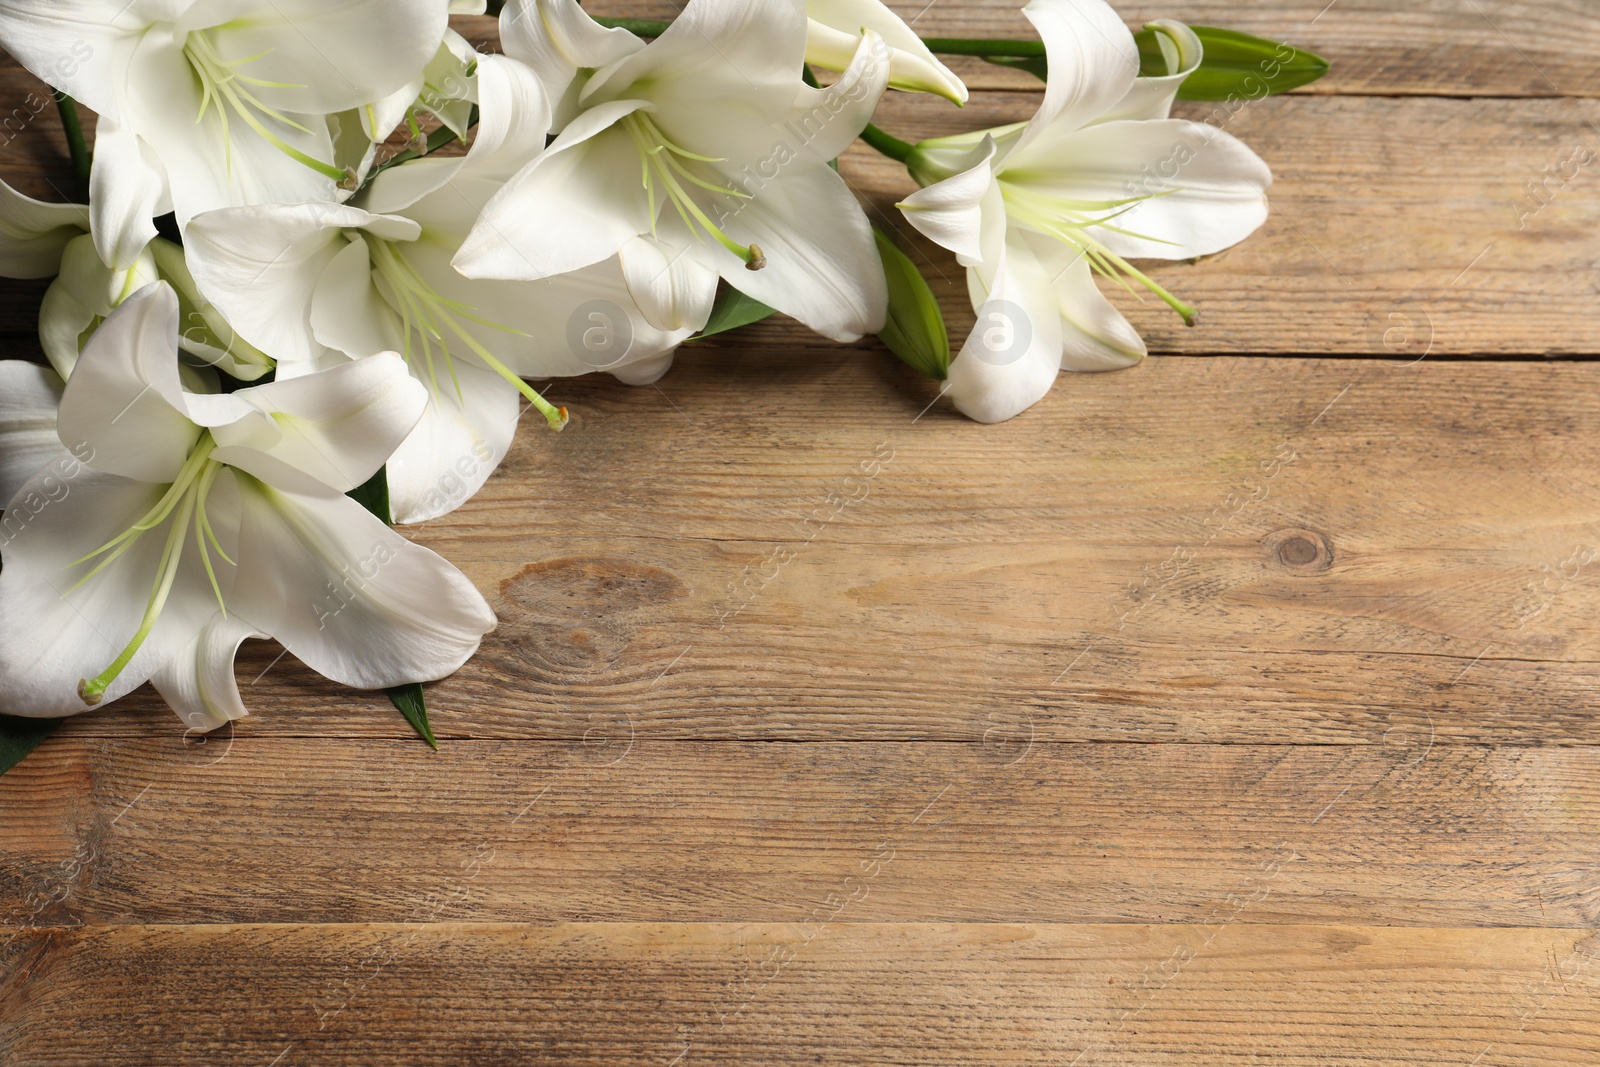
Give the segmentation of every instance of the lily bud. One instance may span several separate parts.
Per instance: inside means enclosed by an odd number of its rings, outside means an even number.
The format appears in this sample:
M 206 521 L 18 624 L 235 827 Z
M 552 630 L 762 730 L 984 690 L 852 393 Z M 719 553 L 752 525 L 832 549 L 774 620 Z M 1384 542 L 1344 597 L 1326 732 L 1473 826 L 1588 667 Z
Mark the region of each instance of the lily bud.
M 889 294 L 888 316 L 885 327 L 878 335 L 879 339 L 904 362 L 931 378 L 946 380 L 951 360 L 950 343 L 942 312 L 927 281 L 911 260 L 880 230 L 875 229 L 874 234 L 884 268 Z
M 873 31 L 882 39 L 884 57 L 890 63 L 889 86 L 901 90 L 934 93 L 962 106 L 968 98 L 967 88 L 958 77 L 940 62 L 909 26 L 880 0 L 806 0 L 805 7 L 808 23 L 807 63 L 827 70 L 844 71 L 850 63 L 865 31 Z
M 256 381 L 273 368 L 275 361 L 237 335 L 214 306 L 201 293 L 189 271 L 182 248 L 160 237 L 153 240 L 126 271 L 107 267 L 96 250 L 92 238 L 85 233 L 69 242 L 62 256 L 60 274 L 48 290 L 40 307 L 40 341 L 53 367 L 64 379 L 70 377 L 82 348 L 112 311 L 138 290 L 156 281 L 168 281 L 179 299 L 179 346 L 195 363 L 213 367 L 241 381 Z

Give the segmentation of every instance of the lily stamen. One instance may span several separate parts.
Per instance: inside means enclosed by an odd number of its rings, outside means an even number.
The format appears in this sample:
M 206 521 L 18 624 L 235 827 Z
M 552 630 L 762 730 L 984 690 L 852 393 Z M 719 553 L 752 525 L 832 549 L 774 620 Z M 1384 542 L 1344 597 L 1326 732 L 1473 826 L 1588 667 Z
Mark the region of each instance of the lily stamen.
M 1080 251 L 1096 272 L 1114 281 L 1137 296 L 1128 279 L 1132 279 L 1154 294 L 1181 316 L 1188 326 L 1196 325 L 1198 311 L 1108 248 L 1091 234 L 1095 228 L 1159 243 L 1172 244 L 1109 224 L 1146 201 L 1169 194 L 1161 193 L 1118 200 L 1096 201 L 1069 200 L 1044 196 L 1001 180 L 1001 188 L 1009 217 L 1027 228 L 1060 241 Z M 1094 211 L 1110 211 L 1105 216 L 1095 216 Z
M 199 439 L 176 479 L 153 509 L 113 541 L 75 562 L 74 566 L 108 553 L 107 557 L 72 588 L 80 587 L 129 550 L 146 533 L 172 518 L 154 584 L 139 628 L 115 660 L 94 679 L 80 680 L 78 691 L 86 706 L 99 705 L 105 693 L 138 653 L 160 619 L 183 561 L 185 536 L 192 530 L 219 606 L 227 614 L 223 596 L 207 546 L 207 540 L 232 565 L 206 515 L 205 501 L 223 465 L 211 459 L 215 444 L 208 432 Z
M 404 355 L 408 362 L 413 362 L 413 334 L 420 339 L 423 363 L 435 401 L 441 393 L 433 348 L 436 343 L 459 399 L 465 403 L 446 331 L 466 346 L 483 364 L 514 386 L 542 414 L 550 428 L 559 432 L 570 422 L 567 408 L 554 406 L 493 354 L 462 325 L 462 320 L 520 337 L 530 336 L 526 332 L 498 324 L 476 314 L 476 308 L 445 297 L 427 283 L 395 244 L 369 235 L 362 235 L 371 250 L 375 271 L 391 295 L 391 302 L 401 318 L 404 335 Z
M 742 260 L 750 271 L 765 268 L 766 258 L 758 246 L 741 244 L 731 238 L 711 219 L 683 186 L 684 181 L 709 192 L 742 200 L 752 199 L 752 195 L 698 176 L 685 161 L 708 164 L 724 163 L 727 159 L 700 155 L 681 147 L 666 137 L 647 113 L 637 110 L 619 122 L 633 141 L 641 157 L 641 182 L 647 193 L 653 236 L 656 232 L 655 226 L 658 183 L 688 229 L 699 238 L 702 232 Z
M 247 86 L 274 88 L 298 88 L 290 84 L 266 81 L 243 74 L 237 68 L 262 57 L 265 53 L 231 62 L 223 59 L 203 30 L 188 34 L 183 51 L 200 83 L 202 98 L 196 122 L 203 121 L 214 100 L 222 130 L 228 167 L 232 169 L 230 126 L 230 111 L 276 149 L 297 162 L 337 182 L 346 181 L 347 171 L 320 160 L 290 145 L 263 123 L 262 116 L 310 135 L 311 130 L 261 101 Z

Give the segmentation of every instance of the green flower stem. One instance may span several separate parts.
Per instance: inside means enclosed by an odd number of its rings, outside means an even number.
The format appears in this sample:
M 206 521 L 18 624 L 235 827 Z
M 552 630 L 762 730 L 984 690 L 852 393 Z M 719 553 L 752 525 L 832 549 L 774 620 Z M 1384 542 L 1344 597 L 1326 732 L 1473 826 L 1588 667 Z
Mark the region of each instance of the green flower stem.
M 924 43 L 934 52 L 954 55 L 1020 57 L 1024 58 L 1041 57 L 1046 54 L 1043 43 L 1038 41 L 1014 41 L 969 39 L 923 38 Z M 665 21 L 595 16 L 594 21 L 605 27 L 625 29 L 642 38 L 653 38 L 661 36 L 671 23 Z
M 861 139 L 883 155 L 903 163 L 907 161 L 914 149 L 914 145 L 895 137 L 878 127 L 869 123 L 861 132 Z
M 986 57 L 995 56 L 1017 58 L 1028 58 L 1043 57 L 1047 54 L 1042 41 L 1016 41 L 973 39 L 923 38 L 923 42 L 934 53 Z
M 594 21 L 607 28 L 622 28 L 642 38 L 656 38 L 665 33 L 670 23 L 665 21 L 624 18 L 603 17 L 595 16 Z
M 75 100 L 63 93 L 58 93 L 55 98 L 67 141 L 76 182 L 83 199 L 88 199 L 92 161 L 92 154 L 88 146 Z
M 366 187 L 380 174 L 390 168 L 439 150 L 458 138 L 454 131 L 446 126 L 438 129 L 428 136 L 426 144 L 426 151 L 420 152 L 415 149 L 405 149 L 373 168 L 362 187 Z M 477 104 L 472 106 L 467 125 L 469 130 L 477 125 L 479 116 Z

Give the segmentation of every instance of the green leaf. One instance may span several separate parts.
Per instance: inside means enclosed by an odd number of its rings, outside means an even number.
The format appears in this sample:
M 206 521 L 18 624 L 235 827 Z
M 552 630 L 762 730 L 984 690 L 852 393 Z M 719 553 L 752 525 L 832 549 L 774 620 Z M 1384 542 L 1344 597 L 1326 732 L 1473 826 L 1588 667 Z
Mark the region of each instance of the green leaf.
M 985 56 L 986 61 L 992 64 L 1021 70 L 1031 74 L 1042 81 L 1047 81 L 1047 60 L 1042 56 L 1022 57 L 1000 56 Z
M 380 468 L 367 482 L 346 494 L 352 499 L 359 503 L 367 510 L 386 524 L 393 524 L 386 468 Z
M 775 310 L 731 287 L 727 287 L 719 294 L 706 325 L 692 340 L 696 340 L 722 333 L 761 321 L 776 314 Z
M 0 776 L 9 771 L 31 752 L 65 720 L 61 719 L 40 719 L 0 716 Z
M 1327 73 L 1330 63 L 1316 54 L 1273 41 L 1216 27 L 1192 26 L 1205 51 L 1201 66 L 1184 81 L 1177 94 L 1180 99 L 1202 101 L 1249 99 L 1284 93 L 1315 81 Z M 1141 76 L 1160 76 L 1168 70 L 1155 30 L 1145 29 L 1134 35 L 1141 59 Z M 1042 56 L 988 55 L 987 62 L 1025 71 L 1047 81 L 1047 60 Z
M 392 702 L 421 737 L 432 748 L 437 751 L 438 745 L 430 726 L 423 688 L 418 683 L 389 689 L 387 693 Z
M 412 684 L 388 689 L 387 696 L 428 745 L 437 750 L 437 743 L 429 724 L 424 692 L 420 685 Z M 393 524 L 386 468 L 380 468 L 370 480 L 346 494 L 386 524 Z
M 946 380 L 951 359 L 949 337 L 940 307 L 926 279 L 911 260 L 882 232 L 874 228 L 874 235 L 883 264 L 889 293 L 889 310 L 886 325 L 878 335 L 885 345 L 903 361 L 923 374 L 938 380 Z

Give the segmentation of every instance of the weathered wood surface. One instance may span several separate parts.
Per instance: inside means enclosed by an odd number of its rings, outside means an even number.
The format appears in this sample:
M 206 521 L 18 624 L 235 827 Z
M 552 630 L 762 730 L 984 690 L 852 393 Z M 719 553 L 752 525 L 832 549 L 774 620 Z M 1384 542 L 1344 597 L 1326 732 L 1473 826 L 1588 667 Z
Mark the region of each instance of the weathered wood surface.
M 1186 2 L 1117 5 L 1131 23 L 1166 15 L 1287 39 L 1334 59 L 1334 76 L 1286 99 L 1180 109 L 1245 137 L 1275 168 L 1274 219 L 1240 249 L 1159 276 L 1203 309 L 1203 327 L 1186 331 L 1152 306 L 1129 311 L 1159 356 L 1124 374 L 1070 378 L 1030 414 L 1002 427 L 973 426 L 873 344 L 833 347 L 778 321 L 688 350 L 658 388 L 561 381 L 550 390 L 576 417 L 560 438 L 530 428 L 476 502 L 412 535 L 461 563 L 503 620 L 478 661 L 431 693 L 444 750 L 428 752 L 381 700 L 328 685 L 268 644 L 248 649 L 239 672 L 256 714 L 221 736 L 191 737 L 148 695 L 72 722 L 0 785 L 0 1064 L 726 1064 L 1583 1065 L 1600 1058 L 1600 836 L 1595 832 L 1600 531 L 1600 186 L 1584 167 L 1535 214 L 1527 190 L 1584 145 L 1600 148 L 1600 9 L 1583 3 Z M 901 134 L 936 134 L 1027 117 L 1030 80 L 972 62 L 972 105 L 891 98 L 881 124 Z M 1010 1 L 897 3 L 929 35 L 1012 36 L 1027 32 Z M 0 176 L 39 196 L 63 164 L 54 112 L 44 109 L 0 149 Z M 853 150 L 843 172 L 881 213 L 910 187 L 891 165 Z M 29 354 L 39 285 L 6 285 L 0 327 L 13 354 Z M 961 334 L 971 322 L 951 260 L 915 241 Z M 643 0 L 595 7 L 647 18 L 675 8 Z M 23 104 L 35 84 L 7 70 L 0 93 Z
M 1254 925 L 1247 913 L 1200 926 L 1105 926 L 919 923 L 651 924 L 122 927 L 57 932 L 29 943 L 30 980 L 0 990 L 0 1048 L 31 1067 L 105 1063 L 160 1067 L 174 1062 L 286 1067 L 334 1062 L 380 1067 L 558 1064 L 653 1067 L 677 1064 L 1037 1065 L 1075 1063 L 1100 1067 L 1221 1067 L 1260 1062 L 1305 1067 L 1523 1067 L 1591 1063 L 1600 1055 L 1597 950 L 1591 931 L 1412 929 Z
M 225 736 L 54 744 L 13 773 L 4 791 L 32 800 L 32 807 L 7 802 L 0 914 L 42 925 L 432 921 L 798 921 L 831 896 L 851 894 L 849 921 L 1200 922 L 1263 880 L 1257 868 L 1276 863 L 1269 897 L 1252 903 L 1249 921 L 1412 926 L 1584 927 L 1600 923 L 1598 753 L 1594 748 L 1469 747 L 1433 745 L 1426 722 L 1396 722 L 1374 746 L 1047 744 L 1032 738 L 1026 721 L 996 716 L 984 741 L 958 744 L 641 741 L 629 721 L 594 722 L 584 742 L 455 742 L 436 755 L 399 740 L 301 744 Z

